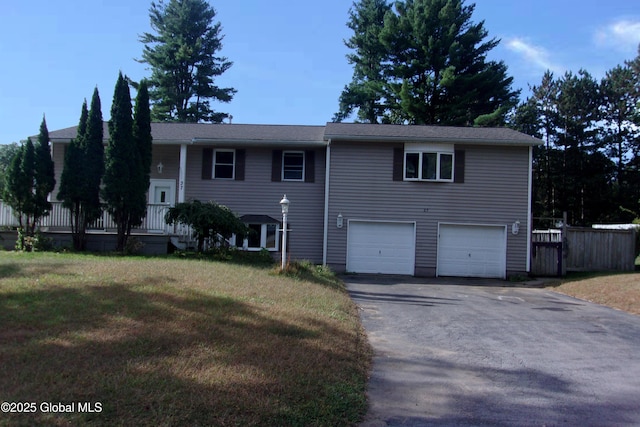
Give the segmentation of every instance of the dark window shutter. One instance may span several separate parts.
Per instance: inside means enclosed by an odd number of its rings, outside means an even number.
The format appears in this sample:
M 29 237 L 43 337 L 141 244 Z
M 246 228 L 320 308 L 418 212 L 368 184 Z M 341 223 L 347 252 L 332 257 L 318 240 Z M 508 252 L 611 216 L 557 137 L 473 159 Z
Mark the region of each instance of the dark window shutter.
M 464 183 L 465 167 L 465 150 L 455 150 L 455 154 L 454 177 L 454 183 Z
M 393 181 L 403 181 L 404 171 L 403 172 L 404 160 L 404 147 L 395 147 L 393 154 Z
M 201 178 L 204 180 L 208 180 L 212 179 L 213 154 L 213 148 L 204 148 L 202 152 L 202 173 Z
M 315 182 L 315 151 L 311 150 L 307 150 L 305 153 L 305 182 L 311 183 Z
M 282 150 L 273 150 L 272 157 L 272 171 L 271 182 L 281 182 L 282 158 Z
M 245 172 L 245 149 L 239 149 L 235 151 L 235 180 L 242 181 L 244 180 Z

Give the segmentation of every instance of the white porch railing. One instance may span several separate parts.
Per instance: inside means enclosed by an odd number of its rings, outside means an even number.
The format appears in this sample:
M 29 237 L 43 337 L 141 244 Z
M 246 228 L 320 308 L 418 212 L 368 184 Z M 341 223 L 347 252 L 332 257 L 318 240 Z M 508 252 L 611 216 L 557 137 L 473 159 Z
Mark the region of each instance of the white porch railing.
M 165 224 L 164 217 L 170 206 L 165 204 L 147 204 L 147 213 L 141 225 L 134 230 L 141 232 L 173 234 L 182 234 L 172 226 Z M 63 207 L 61 202 L 52 202 L 52 208 L 48 216 L 41 219 L 39 226 L 46 230 L 62 230 L 70 228 L 70 214 L 69 210 Z M 89 230 L 114 231 L 117 227 L 110 214 L 105 210 L 100 217 L 89 226 Z M 11 208 L 0 200 L 0 227 L 17 227 L 19 223 Z

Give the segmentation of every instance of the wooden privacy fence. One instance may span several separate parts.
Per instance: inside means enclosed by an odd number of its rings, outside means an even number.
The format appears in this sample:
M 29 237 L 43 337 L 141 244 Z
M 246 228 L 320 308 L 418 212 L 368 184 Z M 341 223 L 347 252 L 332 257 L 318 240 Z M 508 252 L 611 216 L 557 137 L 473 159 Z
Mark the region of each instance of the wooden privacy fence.
M 532 235 L 532 257 L 531 270 L 532 274 L 540 276 L 560 276 L 565 275 L 567 271 L 631 271 L 635 270 L 636 244 L 636 233 L 634 229 L 626 230 L 583 228 L 567 228 L 562 231 L 558 230 L 535 230 Z

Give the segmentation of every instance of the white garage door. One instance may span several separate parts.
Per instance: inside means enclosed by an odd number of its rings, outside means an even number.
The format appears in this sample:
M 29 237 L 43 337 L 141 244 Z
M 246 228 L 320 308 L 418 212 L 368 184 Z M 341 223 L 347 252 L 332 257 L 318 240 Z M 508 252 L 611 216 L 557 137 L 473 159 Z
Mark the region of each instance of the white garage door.
M 458 224 L 439 224 L 439 229 L 437 255 L 437 276 L 444 276 L 502 278 L 506 278 L 506 226 L 493 226 Z
M 351 220 L 348 224 L 347 251 L 347 272 L 363 273 L 402 274 L 413 275 L 415 263 L 415 223 L 360 221 Z

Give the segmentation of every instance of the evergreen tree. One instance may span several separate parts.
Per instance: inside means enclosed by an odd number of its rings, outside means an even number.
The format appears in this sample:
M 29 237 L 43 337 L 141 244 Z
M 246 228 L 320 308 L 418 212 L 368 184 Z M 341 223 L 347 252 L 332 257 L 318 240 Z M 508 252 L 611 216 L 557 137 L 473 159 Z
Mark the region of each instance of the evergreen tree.
M 37 215 L 38 207 L 35 191 L 36 187 L 35 174 L 36 176 L 36 158 L 34 146 L 30 138 L 24 143 L 14 157 L 8 170 L 3 197 L 4 201 L 12 208 L 19 222 L 19 228 L 17 248 L 30 250 L 30 246 L 25 244 L 25 237 L 34 235 L 37 222 L 39 218 Z
M 62 205 L 70 211 L 70 216 L 73 245 L 76 250 L 83 250 L 84 232 L 83 233 L 84 216 L 84 201 L 83 192 L 85 172 L 84 140 L 86 133 L 88 114 L 87 103 L 85 99 L 82 106 L 79 123 L 76 134 L 76 138 L 72 139 L 66 149 L 59 190 L 57 195 L 57 199 L 62 201 Z
M 3 197 L 6 180 L 6 176 L 9 169 L 12 161 L 20 149 L 20 146 L 14 142 L 10 144 L 0 144 L 0 198 Z
M 339 122 L 349 117 L 356 108 L 357 110 L 357 121 L 371 123 L 378 123 L 384 115 L 386 108 L 386 79 L 384 73 L 388 55 L 384 45 L 380 40 L 380 34 L 384 26 L 384 18 L 386 13 L 391 10 L 391 6 L 387 4 L 385 0 L 359 0 L 353 4 L 349 12 L 349 20 L 347 25 L 355 34 L 344 44 L 354 52 L 347 55 L 348 62 L 353 65 L 353 75 L 351 83 L 345 87 L 339 99 L 340 109 L 334 116 L 333 120 Z
M 628 63 L 623 66 L 617 66 L 607 72 L 605 77 L 601 82 L 601 89 L 603 96 L 603 102 L 601 107 L 603 124 L 603 140 L 606 152 L 611 159 L 615 160 L 616 166 L 614 185 L 614 196 L 616 204 L 626 211 L 637 211 L 638 207 L 637 197 L 628 197 L 639 193 L 635 185 L 635 172 L 632 168 L 628 168 L 633 157 L 634 142 L 638 139 L 639 134 L 638 129 L 634 122 L 638 104 L 640 100 L 636 88 L 638 81 Z M 627 217 L 629 221 L 634 218 Z
M 102 212 L 100 198 L 100 185 L 104 169 L 103 125 L 100 99 L 98 89 L 95 87 L 91 102 L 91 109 L 87 110 L 86 100 L 84 101 L 76 138 L 72 140 L 67 148 L 61 179 L 60 188 L 57 198 L 63 201 L 63 206 L 70 210 L 71 225 L 73 242 L 75 250 L 86 250 L 86 231 L 89 225 L 98 218 Z
M 37 143 L 34 150 L 34 205 L 34 214 L 36 221 L 49 214 L 52 206 L 48 199 L 49 194 L 53 191 L 56 182 L 55 177 L 54 163 L 51 154 L 51 150 L 48 131 L 44 116 L 41 125 Z
M 25 215 L 29 212 L 32 199 L 33 171 L 30 177 L 28 172 L 23 174 L 24 157 L 27 149 L 26 146 L 32 142 L 29 139 L 26 144 L 21 145 L 12 160 L 7 170 L 6 180 L 3 195 L 3 199 L 13 210 L 19 222 L 19 227 L 25 230 Z
M 135 205 L 137 190 L 140 186 L 137 180 L 141 175 L 137 173 L 140 166 L 139 154 L 133 139 L 133 124 L 130 94 L 128 84 L 120 72 L 115 87 L 111 111 L 111 119 L 109 123 L 109 139 L 106 153 L 105 170 L 103 181 L 102 195 L 108 210 L 117 226 L 117 243 L 116 250 L 123 251 L 131 231 L 132 209 Z
M 100 217 L 102 211 L 100 197 L 100 190 L 101 182 L 104 172 L 104 135 L 103 120 L 101 108 L 101 102 L 97 86 L 93 92 L 90 109 L 87 120 L 86 131 L 83 141 L 82 148 L 85 166 L 84 174 L 85 178 L 83 192 L 85 208 L 85 225 L 87 225 Z
M 131 224 L 135 226 L 140 225 L 146 213 L 147 207 L 147 201 L 146 196 L 150 183 L 150 172 L 152 157 L 152 147 L 151 118 L 147 83 L 144 79 L 139 85 L 134 109 L 133 138 L 138 152 L 138 156 L 140 163 L 135 172 L 139 174 L 135 181 L 139 183 L 136 198 L 137 201 L 136 206 L 132 211 Z
M 389 121 L 413 124 L 469 125 L 491 125 L 502 124 L 508 111 L 517 104 L 518 92 L 511 89 L 513 78 L 507 76 L 507 67 L 503 62 L 487 61 L 485 55 L 500 42 L 495 39 L 485 41 L 488 34 L 482 22 L 475 24 L 470 21 L 475 5 L 465 6 L 462 0 L 406 0 L 396 2 L 396 13 L 387 13 L 384 28 L 380 36 L 389 54 L 388 84 L 391 90 Z
M 225 58 L 217 56 L 222 47 L 221 23 L 213 23 L 216 13 L 215 9 L 208 4 L 206 0 L 168 0 L 167 4 L 161 0 L 157 3 L 152 1 L 150 11 L 150 24 L 155 33 L 144 33 L 139 40 L 145 44 L 141 61 L 150 65 L 152 72 L 149 82 L 151 99 L 153 103 L 152 118 L 158 121 L 201 122 L 210 122 L 219 123 L 229 115 L 215 111 L 210 107 L 210 101 L 230 102 L 236 90 L 232 88 L 221 88 L 215 85 L 214 78 L 221 75 L 231 67 L 232 63 Z

